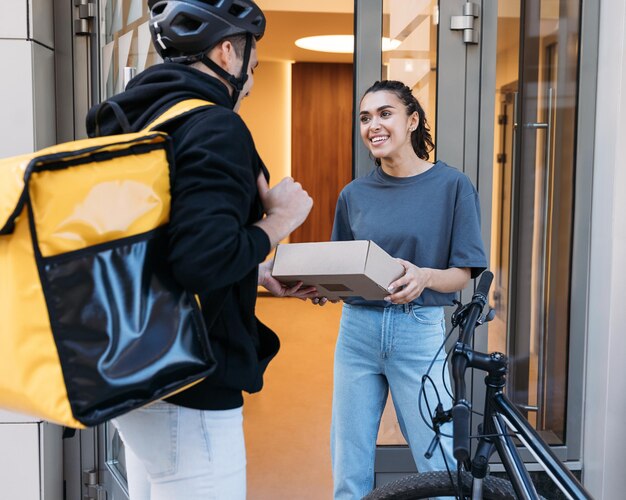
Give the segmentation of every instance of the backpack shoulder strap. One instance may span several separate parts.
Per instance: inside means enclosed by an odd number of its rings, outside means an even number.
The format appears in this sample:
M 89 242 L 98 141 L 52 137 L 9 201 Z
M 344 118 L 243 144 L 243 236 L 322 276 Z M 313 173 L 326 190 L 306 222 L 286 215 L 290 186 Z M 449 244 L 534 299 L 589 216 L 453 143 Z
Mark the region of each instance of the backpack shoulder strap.
M 104 109 L 108 107 L 112 110 L 115 118 L 122 131 L 124 134 L 131 133 L 132 131 L 130 124 L 121 107 L 115 101 L 107 100 L 99 104 L 95 116 L 95 136 L 100 138 L 100 125 L 101 115 Z
M 175 118 L 179 118 L 184 115 L 196 110 L 200 108 L 213 106 L 215 104 L 206 100 L 196 99 L 188 99 L 177 103 L 172 106 L 145 127 L 144 127 L 143 132 L 147 132 L 156 130 L 160 126 L 169 121 Z

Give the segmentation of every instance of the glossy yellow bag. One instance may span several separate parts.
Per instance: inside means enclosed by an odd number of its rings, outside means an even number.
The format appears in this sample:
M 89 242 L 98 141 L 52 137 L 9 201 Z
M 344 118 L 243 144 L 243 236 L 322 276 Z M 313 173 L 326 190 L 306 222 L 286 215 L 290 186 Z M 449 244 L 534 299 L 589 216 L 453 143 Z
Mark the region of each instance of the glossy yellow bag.
M 197 100 L 179 102 L 142 132 L 81 140 L 55 146 L 31 154 L 0 160 L 0 407 L 71 427 L 92 426 L 173 393 L 206 377 L 215 367 L 206 332 L 195 298 L 175 283 L 166 261 L 165 232 L 170 210 L 171 138 L 156 129 L 159 125 L 211 103 Z

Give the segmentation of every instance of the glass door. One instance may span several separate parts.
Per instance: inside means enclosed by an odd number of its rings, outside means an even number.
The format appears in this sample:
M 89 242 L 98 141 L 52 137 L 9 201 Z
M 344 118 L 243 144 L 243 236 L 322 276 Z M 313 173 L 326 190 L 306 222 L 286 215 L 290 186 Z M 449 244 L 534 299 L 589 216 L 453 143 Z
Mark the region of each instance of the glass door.
M 152 44 L 149 29 L 149 13 L 146 0 L 100 0 L 98 7 L 96 42 L 98 62 L 96 84 L 93 88 L 97 100 L 101 101 L 123 91 L 129 80 L 144 69 L 161 61 Z M 107 500 L 128 500 L 128 491 L 124 445 L 116 428 L 110 422 L 97 428 L 98 464 L 101 486 L 107 493 Z
M 128 491 L 124 445 L 117 430 L 111 422 L 99 426 L 97 430 L 98 450 L 98 461 L 99 465 L 101 486 L 108 494 L 106 500 L 128 500 Z
M 99 15 L 99 55 L 100 59 L 99 76 L 100 99 L 103 100 L 115 94 L 122 92 L 129 80 L 147 67 L 162 61 L 153 46 L 149 29 L 149 14 L 146 0 L 100 0 Z
M 393 52 L 384 55 L 383 78 L 390 69 L 422 64 L 429 51 L 437 56 L 430 58 L 431 81 L 436 81 L 436 93 L 429 89 L 428 104 L 431 116 L 436 108 L 437 158 L 464 170 L 477 187 L 481 199 L 483 235 L 495 277 L 489 304 L 496 310 L 496 320 L 480 330 L 475 340 L 476 349 L 505 352 L 510 358 L 510 376 L 506 392 L 563 459 L 576 458 L 568 448 L 567 424 L 574 418 L 568 411 L 570 336 L 570 295 L 575 174 L 576 122 L 577 118 L 580 0 L 507 0 L 476 2 L 403 2 L 399 0 L 384 2 L 383 31 L 393 26 L 394 12 L 399 12 L 406 29 L 388 33 L 401 39 L 423 26 L 419 21 L 428 16 L 431 34 L 429 46 L 422 43 L 421 50 L 400 55 Z M 380 434 L 377 461 L 377 481 L 383 481 L 413 470 L 408 448 L 397 445 L 404 442 L 393 414 L 389 409 Z M 472 33 L 451 31 L 452 18 L 465 12 L 475 15 Z M 480 398 L 483 374 L 474 374 L 474 407 L 483 407 Z M 421 10 L 422 16 L 412 16 L 406 9 Z M 457 19 L 462 25 L 471 25 L 470 19 Z M 465 290 L 461 297 L 468 298 L 473 290 Z M 423 91 L 419 83 L 414 91 Z
M 150 44 L 144 0 L 103 0 L 92 2 L 78 1 L 74 2 L 54 2 L 55 36 L 55 48 L 57 123 L 57 143 L 86 137 L 85 120 L 87 112 L 91 106 L 122 89 L 126 78 L 132 76 L 135 66 L 149 63 L 154 56 L 147 48 L 145 57 L 141 57 L 136 53 Z M 64 476 L 67 498 L 83 498 L 87 500 L 128 500 L 123 446 L 116 430 L 110 423 L 93 429 L 78 431 L 64 438 Z M 138 22 L 142 15 L 145 26 Z M 147 33 L 147 38 L 138 36 Z
M 479 191 L 490 184 L 480 181 L 478 173 L 480 156 L 478 146 L 482 132 L 490 128 L 480 124 L 481 108 L 481 94 L 486 86 L 481 83 L 484 76 L 481 61 L 481 25 L 483 16 L 496 16 L 495 6 L 490 2 L 438 1 L 384 0 L 378 21 L 382 26 L 382 35 L 391 38 L 396 47 L 381 54 L 382 69 L 375 78 L 401 80 L 410 87 L 425 109 L 437 147 L 430 160 L 441 160 L 465 172 Z M 388 404 L 384 412 L 377 443 L 377 453 L 375 469 L 377 486 L 402 475 L 415 471 L 415 465 L 402 434 L 392 405 Z M 473 283 L 461 293 L 463 298 L 471 298 Z M 481 197 L 483 214 L 490 214 L 490 208 Z M 361 32 L 369 34 L 376 28 L 374 24 Z M 357 175 L 362 175 L 367 171 L 363 168 L 356 168 Z M 367 58 L 373 60 L 377 54 L 370 54 Z M 357 80 L 356 85 L 366 87 Z M 462 24 L 464 29 L 454 29 Z
M 380 78 L 401 81 L 409 87 L 424 109 L 435 145 L 438 138 L 436 122 L 437 112 L 437 67 L 439 20 L 439 6 L 437 0 L 417 2 L 406 0 L 402 1 L 383 0 L 382 5 L 383 18 L 382 27 L 383 39 L 389 39 L 388 47 L 383 47 L 382 56 L 382 69 Z M 387 401 L 381 422 L 377 444 L 383 446 L 406 444 L 390 397 Z M 435 161 L 437 150 L 430 152 L 430 161 Z
M 496 77 L 496 92 L 491 252 L 495 283 L 491 298 L 497 316 L 489 328 L 489 349 L 507 352 L 511 360 L 511 370 L 507 388 L 508 394 L 550 444 L 565 445 L 567 413 L 570 279 L 576 131 L 578 52 L 580 2 L 571 0 L 502 0 L 498 3 Z

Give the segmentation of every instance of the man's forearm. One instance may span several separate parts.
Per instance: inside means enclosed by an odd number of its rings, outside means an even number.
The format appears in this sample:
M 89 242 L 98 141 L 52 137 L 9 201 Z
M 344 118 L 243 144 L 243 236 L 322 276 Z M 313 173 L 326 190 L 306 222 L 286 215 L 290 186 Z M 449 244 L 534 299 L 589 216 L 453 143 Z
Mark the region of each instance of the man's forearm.
M 278 243 L 289 235 L 294 229 L 292 221 L 277 214 L 271 214 L 253 224 L 262 229 L 268 236 L 270 240 L 271 248 L 275 248 Z

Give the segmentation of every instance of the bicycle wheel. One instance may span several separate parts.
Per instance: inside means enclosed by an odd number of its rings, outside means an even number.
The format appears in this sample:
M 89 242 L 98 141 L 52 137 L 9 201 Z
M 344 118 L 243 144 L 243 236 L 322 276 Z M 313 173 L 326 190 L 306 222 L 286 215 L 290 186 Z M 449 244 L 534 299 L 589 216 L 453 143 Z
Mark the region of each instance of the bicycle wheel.
M 424 499 L 432 497 L 456 497 L 458 491 L 456 486 L 457 478 L 456 472 L 451 473 L 455 484 L 451 483 L 449 474 L 444 470 L 410 475 L 384 485 L 368 494 L 363 500 L 405 500 Z M 486 477 L 483 483 L 483 499 L 488 500 L 515 500 L 516 497 L 510 481 L 494 477 Z M 468 472 L 462 472 L 462 490 L 464 495 L 470 496 L 472 487 L 472 475 Z

